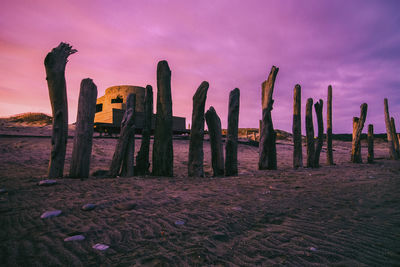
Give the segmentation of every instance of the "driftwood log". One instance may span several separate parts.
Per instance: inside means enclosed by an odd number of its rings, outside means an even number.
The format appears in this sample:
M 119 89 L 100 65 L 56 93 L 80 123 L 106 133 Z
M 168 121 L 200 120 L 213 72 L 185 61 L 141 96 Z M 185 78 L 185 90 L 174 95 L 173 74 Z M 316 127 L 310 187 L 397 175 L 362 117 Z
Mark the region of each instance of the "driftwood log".
M 205 113 L 205 117 L 208 128 L 211 150 L 212 165 L 213 171 L 213 177 L 220 176 L 224 176 L 224 156 L 223 151 L 222 134 L 221 123 L 220 119 L 215 110 L 214 107 L 211 106 L 207 112 Z
M 395 152 L 396 152 L 398 157 L 400 158 L 400 148 L 398 136 L 396 131 L 395 122 L 393 117 L 391 117 L 391 128 L 393 135 L 393 141 Z
M 157 111 L 155 127 L 152 161 L 153 165 L 152 172 L 154 176 L 166 176 L 173 177 L 173 148 L 172 137 L 173 133 L 172 126 L 172 107 L 171 84 L 171 72 L 169 67 L 167 61 L 159 61 L 157 68 Z
M 334 165 L 333 157 L 332 138 L 332 87 L 330 84 L 328 87 L 327 107 L 327 131 L 326 135 L 327 149 L 327 164 L 330 165 Z
M 52 127 L 51 150 L 51 154 L 48 169 L 48 177 L 53 178 L 62 177 L 63 175 L 64 166 L 68 133 L 68 112 L 67 99 L 65 75 L 65 69 L 69 56 L 77 51 L 68 44 L 66 43 L 60 43 L 59 45 L 46 55 L 44 62 L 46 73 L 46 78 L 48 86 L 49 94 L 52 110 L 53 120 Z
M 360 107 L 361 110 L 359 119 L 355 126 L 353 121 L 353 136 L 352 145 L 351 162 L 356 163 L 362 163 L 361 150 L 361 137 L 362 129 L 363 129 L 367 114 L 367 110 L 368 106 L 365 102 Z
M 319 102 L 315 103 L 314 106 L 317 118 L 318 130 L 318 134 L 316 146 L 315 150 L 314 163 L 314 167 L 317 168 L 319 167 L 320 153 L 322 149 L 324 136 L 323 121 L 323 114 L 322 116 L 323 108 L 323 100 L 321 99 L 320 98 Z
M 207 81 L 203 81 L 195 93 L 193 97 L 192 123 L 192 127 L 190 133 L 189 149 L 188 170 L 188 177 L 204 177 L 203 163 L 204 159 L 203 145 L 204 133 L 204 122 L 205 104 L 207 96 L 207 92 L 209 87 L 209 83 Z
M 368 127 L 367 144 L 368 142 L 368 155 L 367 162 L 369 163 L 373 163 L 374 161 L 374 132 L 373 125 L 371 124 L 369 124 Z
M 240 92 L 238 88 L 236 88 L 230 92 L 229 98 L 228 121 L 227 134 L 226 141 L 226 145 L 225 150 L 226 148 L 225 173 L 226 176 L 234 176 L 238 174 L 237 150 L 239 113 L 240 97 Z
M 120 137 L 119 137 L 112 160 L 110 167 L 109 175 L 112 177 L 115 177 L 121 174 L 121 169 L 125 169 L 123 171 L 123 176 L 130 175 L 132 170 L 126 168 L 130 168 L 132 160 L 126 158 L 127 156 L 127 151 L 129 151 L 128 154 L 132 152 L 132 148 L 127 148 L 132 145 L 130 139 L 134 138 L 134 133 L 135 129 L 134 122 L 136 95 L 134 94 L 129 94 L 126 103 L 127 107 L 125 111 L 121 125 Z M 124 168 L 122 168 L 123 160 L 125 165 Z
M 394 144 L 394 134 L 392 130 L 390 118 L 387 98 L 385 98 L 384 101 L 384 106 L 385 122 L 387 134 L 387 139 L 389 151 L 390 158 L 395 160 L 399 159 L 399 157 L 396 152 Z
M 141 146 L 136 158 L 136 162 L 135 173 L 137 175 L 144 175 L 149 174 L 149 168 L 150 164 L 149 160 L 150 142 L 152 122 L 153 110 L 153 90 L 151 85 L 147 85 L 145 90 L 144 115 L 144 119 L 142 133 L 142 137 Z
M 306 108 L 306 114 L 305 118 L 306 130 L 306 135 L 307 155 L 307 168 L 313 168 L 314 166 L 315 149 L 314 140 L 314 130 L 312 112 L 313 101 L 312 97 L 307 99 Z
M 69 176 L 75 178 L 87 178 L 89 175 L 93 136 L 97 94 L 97 87 L 90 78 L 81 81 L 77 115 L 75 135 L 74 137 L 72 155 Z
M 293 114 L 293 123 L 292 127 L 293 137 L 294 146 L 293 155 L 293 166 L 294 168 L 303 167 L 302 144 L 301 121 L 301 86 L 298 84 L 296 84 L 294 90 Z
M 262 122 L 260 134 L 259 149 L 259 162 L 258 164 L 259 170 L 263 170 L 268 169 L 272 170 L 277 169 L 276 144 L 276 134 L 273 125 L 271 113 L 273 106 L 274 101 L 273 96 L 274 86 L 277 74 L 278 74 L 279 68 L 272 66 L 271 70 L 267 79 L 267 80 L 262 83 Z
M 134 176 L 134 166 L 135 144 L 135 127 L 136 105 L 136 95 L 132 93 L 130 97 L 129 94 L 127 99 L 126 106 L 126 110 L 132 110 L 132 115 L 134 123 L 131 127 L 130 130 L 130 135 L 129 135 L 126 149 L 125 154 L 123 158 L 121 169 L 121 177 L 130 177 Z M 127 122 L 123 120 L 121 124 L 121 128 Z

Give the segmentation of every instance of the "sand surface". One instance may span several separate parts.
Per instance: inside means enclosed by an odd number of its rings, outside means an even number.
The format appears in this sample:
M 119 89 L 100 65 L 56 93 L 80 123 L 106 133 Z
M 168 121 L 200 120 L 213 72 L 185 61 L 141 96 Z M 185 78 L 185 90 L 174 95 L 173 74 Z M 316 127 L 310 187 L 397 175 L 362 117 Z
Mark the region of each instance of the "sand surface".
M 337 165 L 325 166 L 325 149 L 321 155 L 321 169 L 292 169 L 292 146 L 289 142 L 280 140 L 277 147 L 278 155 L 278 171 L 257 171 L 258 148 L 246 145 L 239 145 L 239 173 L 238 177 L 212 178 L 209 142 L 204 142 L 206 178 L 187 178 L 188 140 L 174 140 L 174 178 L 143 177 L 120 178 L 58 179 L 56 185 L 45 187 L 36 184 L 46 176 L 50 147 L 50 138 L 0 138 L 0 188 L 6 188 L 8 193 L 0 193 L 0 262 L 5 266 L 110 266 L 155 265 L 202 266 L 219 265 L 223 266 L 282 265 L 309 266 L 315 265 L 368 266 L 394 266 L 400 264 L 400 162 L 388 160 L 386 143 L 380 141 L 376 143 L 376 156 L 380 159 L 374 164 L 349 164 L 351 143 L 334 141 L 334 159 Z M 91 172 L 108 168 L 115 148 L 116 139 L 94 139 Z M 40 219 L 41 214 L 47 210 L 62 210 L 62 214 L 56 218 Z M 68 174 L 73 139 L 69 139 L 65 169 Z M 86 239 L 82 241 L 64 242 L 65 238 L 78 234 L 84 235 Z M 92 211 L 82 211 L 81 206 L 88 203 L 94 203 L 98 206 Z M 99 251 L 91 248 L 98 243 L 109 245 L 109 250 Z M 363 156 L 365 161 L 367 148 L 363 145 Z M 135 143 L 138 150 L 140 139 Z

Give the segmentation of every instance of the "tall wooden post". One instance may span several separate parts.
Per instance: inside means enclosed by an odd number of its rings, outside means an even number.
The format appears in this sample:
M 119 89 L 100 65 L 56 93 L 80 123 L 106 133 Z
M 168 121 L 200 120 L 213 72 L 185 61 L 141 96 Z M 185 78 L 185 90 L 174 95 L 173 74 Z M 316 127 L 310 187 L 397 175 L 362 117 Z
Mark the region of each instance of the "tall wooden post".
M 384 106 L 385 122 L 387 134 L 387 138 L 389 151 L 390 158 L 395 160 L 399 159 L 399 157 L 396 152 L 394 144 L 394 134 L 392 130 L 390 118 L 387 98 L 385 98 L 384 101 Z
M 225 173 L 226 176 L 234 176 L 238 174 L 237 151 L 238 130 L 239 114 L 240 96 L 240 92 L 238 88 L 236 88 L 230 92 L 229 99 L 228 120 L 228 124 L 226 140 L 226 145 L 225 150 L 226 148 Z
M 293 112 L 293 122 L 292 129 L 294 146 L 293 155 L 293 166 L 294 168 L 303 167 L 302 146 L 301 123 L 301 86 L 297 83 L 294 88 Z
M 48 53 L 44 61 L 45 68 L 50 100 L 52 109 L 53 120 L 52 127 L 51 150 L 51 154 L 48 169 L 48 177 L 53 178 L 62 177 L 63 175 L 64 166 L 68 133 L 68 114 L 67 97 L 65 75 L 65 68 L 68 61 L 68 57 L 78 51 L 74 49 L 68 43 L 60 43 L 58 47 L 52 49 L 52 51 Z
M 278 74 L 279 68 L 272 66 L 272 67 L 267 80 L 262 83 L 262 125 L 260 134 L 259 151 L 259 165 L 258 163 L 259 170 L 272 169 L 277 169 L 276 146 L 276 134 L 273 125 L 271 113 L 273 106 L 274 101 L 272 97 L 273 96 L 274 86 L 277 74 Z
M 323 100 L 321 99 L 320 98 L 319 102 L 315 103 L 314 108 L 315 106 L 315 111 L 317 116 L 318 130 L 318 135 L 316 147 L 315 151 L 314 162 L 314 167 L 317 168 L 319 167 L 320 153 L 322 149 L 323 143 L 324 134 L 323 125 L 323 119 L 322 115 L 323 109 Z
M 154 176 L 166 176 L 173 177 L 173 144 L 172 137 L 173 133 L 172 124 L 172 106 L 171 83 L 171 71 L 168 65 L 167 61 L 159 61 L 157 68 L 157 111 L 155 127 L 152 161 L 153 165 L 152 172 Z
M 127 141 L 125 154 L 123 158 L 121 169 L 121 176 L 124 177 L 130 177 L 134 176 L 134 166 L 135 144 L 135 126 L 136 104 L 136 94 L 132 94 L 128 96 L 126 104 L 126 110 L 132 110 L 133 124 L 130 129 L 130 132 L 128 137 L 128 141 Z M 124 127 L 127 122 L 123 120 L 121 124 L 121 128 Z
M 312 110 L 313 102 L 312 98 L 307 99 L 306 108 L 306 117 L 305 121 L 306 125 L 306 134 L 307 154 L 307 168 L 313 168 L 314 166 L 315 147 L 314 144 L 314 131 L 312 114 Z
M 222 138 L 221 121 L 214 108 L 211 106 L 205 114 L 205 118 L 207 123 L 210 140 L 211 152 L 212 163 L 213 173 L 214 176 L 224 176 L 224 160 L 223 149 Z
M 361 137 L 362 129 L 363 129 L 367 114 L 367 110 L 368 106 L 365 102 L 360 107 L 361 110 L 359 120 L 356 129 L 353 128 L 353 135 L 354 137 L 352 143 L 352 150 L 351 161 L 354 163 L 362 163 L 361 150 Z
M 145 90 L 144 111 L 144 120 L 142 132 L 142 139 L 141 146 L 136 158 L 136 166 L 135 171 L 136 175 L 144 175 L 149 173 L 149 165 L 150 167 L 149 158 L 150 140 L 152 127 L 153 105 L 153 90 L 151 85 L 147 85 Z
M 84 178 L 89 176 L 91 155 L 92 151 L 92 145 L 94 126 L 94 119 L 96 107 L 97 91 L 97 87 L 90 78 L 81 81 L 76 124 L 75 137 L 74 137 L 72 154 L 69 177 Z
M 207 81 L 203 81 L 197 90 L 193 97 L 192 123 L 192 127 L 190 133 L 189 151 L 188 168 L 188 177 L 204 177 L 203 163 L 204 159 L 203 145 L 204 133 L 204 116 L 205 104 L 207 96 L 207 92 L 209 87 L 209 83 Z
M 368 157 L 367 162 L 369 163 L 373 163 L 374 161 L 374 131 L 373 126 L 374 125 L 370 124 L 368 126 L 368 134 L 367 138 L 368 146 Z
M 327 132 L 326 136 L 327 148 L 327 164 L 330 165 L 334 165 L 333 157 L 332 138 L 332 87 L 330 84 L 328 87 L 327 110 Z
M 355 142 L 356 134 L 358 126 L 359 120 L 359 118 L 357 117 L 353 117 L 353 126 L 352 139 L 352 143 Z M 355 153 L 355 154 L 359 156 L 360 158 L 361 154 L 361 146 L 357 146 L 359 147 L 356 149 L 360 150 Z M 357 159 L 357 161 L 363 160 L 361 159 Z
M 134 130 L 135 132 L 134 119 L 135 113 L 136 95 L 134 94 L 129 94 L 126 103 L 127 107 L 122 120 L 121 125 L 120 137 L 119 137 L 112 160 L 110 167 L 109 175 L 112 177 L 118 176 L 121 172 L 122 162 L 124 161 L 127 163 L 123 169 L 123 176 L 131 175 L 131 169 L 127 170 L 126 167 L 131 167 L 132 162 L 127 156 L 127 152 L 130 156 L 132 152 L 130 139 L 133 137 L 134 139 Z
M 400 148 L 398 136 L 396 131 L 395 122 L 393 117 L 391 117 L 391 128 L 393 135 L 393 140 L 394 148 L 399 158 L 400 158 Z

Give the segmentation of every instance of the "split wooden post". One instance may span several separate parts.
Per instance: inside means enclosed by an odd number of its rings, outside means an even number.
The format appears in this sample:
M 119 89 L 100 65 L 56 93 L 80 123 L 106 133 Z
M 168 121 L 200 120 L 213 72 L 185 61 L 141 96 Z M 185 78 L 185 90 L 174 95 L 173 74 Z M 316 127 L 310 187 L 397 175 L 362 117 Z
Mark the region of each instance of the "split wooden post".
M 301 120 L 301 86 L 297 83 L 294 88 L 294 92 L 293 113 L 293 123 L 292 127 L 293 137 L 294 146 L 293 155 L 293 166 L 294 168 L 303 167 L 302 146 Z
M 149 173 L 149 168 L 150 164 L 149 159 L 150 141 L 152 125 L 153 107 L 153 90 L 151 85 L 147 85 L 145 90 L 144 111 L 144 120 L 142 132 L 142 137 L 141 146 L 136 158 L 136 164 L 135 171 L 136 175 L 145 175 Z
M 132 93 L 132 96 L 128 96 L 126 104 L 126 110 L 132 110 L 132 115 L 134 123 L 133 124 L 130 129 L 130 134 L 128 138 L 127 146 L 124 157 L 123 158 L 121 169 L 121 177 L 130 177 L 134 176 L 134 166 L 135 144 L 135 127 L 136 105 L 136 95 Z M 124 122 L 124 119 L 121 125 L 121 129 Z
M 396 131 L 395 122 L 393 117 L 391 117 L 391 129 L 393 134 L 393 138 L 394 148 L 396 152 L 398 157 L 400 158 L 400 148 L 398 136 Z
M 97 91 L 97 87 L 92 80 L 88 78 L 81 81 L 77 115 L 75 135 L 74 137 L 72 155 L 69 176 L 75 178 L 85 178 L 89 177 L 91 153 L 92 153 L 92 146 L 94 126 L 94 120 L 96 107 Z
M 352 142 L 354 142 L 356 135 L 358 125 L 359 121 L 359 118 L 357 117 L 353 117 L 353 129 L 352 138 Z M 359 151 L 356 152 L 356 155 L 361 156 L 361 146 L 359 146 L 358 149 Z M 360 161 L 360 159 L 357 159 L 357 161 Z
M 203 161 L 204 161 L 203 141 L 204 137 L 204 122 L 205 104 L 207 96 L 207 92 L 209 87 L 209 83 L 207 81 L 203 81 L 197 90 L 193 97 L 192 123 L 192 127 L 190 133 L 189 149 L 188 170 L 188 177 L 204 177 Z
M 50 100 L 52 109 L 53 120 L 52 127 L 51 150 L 51 154 L 48 169 L 48 177 L 53 178 L 62 177 L 64 168 L 66 149 L 68 134 L 68 111 L 66 87 L 65 74 L 65 69 L 69 56 L 77 52 L 77 50 L 73 49 L 68 43 L 60 43 L 57 47 L 52 49 L 52 51 L 48 53 L 44 61 L 45 68 Z
M 362 129 L 363 129 L 367 114 L 367 110 L 368 106 L 365 102 L 360 107 L 361 110 L 359 119 L 357 125 L 356 129 L 354 129 L 354 123 L 353 126 L 353 135 L 354 137 L 352 141 L 352 149 L 351 162 L 356 163 L 362 163 L 361 148 L 361 137 Z
M 373 163 L 374 161 L 374 131 L 373 126 L 374 125 L 370 124 L 368 126 L 368 134 L 367 138 L 368 148 L 368 157 L 367 162 L 369 163 Z
M 226 145 L 225 150 L 226 148 L 225 173 L 226 176 L 234 176 L 238 174 L 237 150 L 238 132 L 239 113 L 240 99 L 240 92 L 238 88 L 236 88 L 230 92 L 229 99 L 228 119 L 228 123 L 226 139 Z
M 306 108 L 306 115 L 305 119 L 306 129 L 306 135 L 307 155 L 307 168 L 313 168 L 314 166 L 315 147 L 314 144 L 314 130 L 312 112 L 313 101 L 312 97 L 307 99 Z
M 279 68 L 272 66 L 271 70 L 267 79 L 267 80 L 262 83 L 262 123 L 260 135 L 259 148 L 259 165 L 258 163 L 259 170 L 263 170 L 268 169 L 272 170 L 277 169 L 276 144 L 276 134 L 273 125 L 271 113 L 273 106 L 274 101 L 272 97 L 273 96 L 274 86 L 277 74 L 278 74 Z
M 125 168 L 129 166 L 130 168 L 132 161 L 130 158 L 127 158 L 127 152 L 129 155 L 129 157 L 132 156 L 132 144 L 130 140 L 134 135 L 135 128 L 134 123 L 136 96 L 135 94 L 129 94 L 126 103 L 127 107 L 122 120 L 121 125 L 120 137 L 119 137 L 112 160 L 110 167 L 109 175 L 112 177 L 120 176 L 122 163 L 124 160 L 126 163 Z M 125 169 L 123 175 L 130 175 L 132 170 Z
M 211 106 L 207 112 L 205 113 L 205 117 L 208 128 L 211 150 L 211 154 L 213 173 L 213 177 L 220 176 L 224 176 L 224 158 L 223 151 L 222 134 L 221 123 L 220 119 L 215 110 L 214 107 Z
M 173 142 L 172 138 L 173 134 L 172 123 L 172 107 L 171 84 L 171 71 L 166 60 L 159 62 L 157 68 L 157 111 L 155 127 L 152 161 L 152 174 L 155 176 L 162 176 L 173 177 Z
M 332 138 L 332 87 L 330 84 L 328 87 L 327 107 L 327 131 L 326 135 L 327 149 L 327 164 L 330 165 L 334 165 L 333 157 Z
M 323 114 L 322 116 L 323 108 L 323 101 L 321 98 L 314 106 L 317 118 L 318 128 L 318 134 L 316 147 L 315 151 L 314 162 L 314 167 L 317 168 L 319 167 L 320 153 L 322 149 L 324 136 L 323 121 Z
M 394 134 L 392 130 L 390 118 L 387 98 L 385 98 L 384 101 L 384 106 L 385 122 L 387 134 L 387 139 L 389 151 L 390 158 L 395 160 L 399 159 L 399 157 L 395 149 L 394 142 Z

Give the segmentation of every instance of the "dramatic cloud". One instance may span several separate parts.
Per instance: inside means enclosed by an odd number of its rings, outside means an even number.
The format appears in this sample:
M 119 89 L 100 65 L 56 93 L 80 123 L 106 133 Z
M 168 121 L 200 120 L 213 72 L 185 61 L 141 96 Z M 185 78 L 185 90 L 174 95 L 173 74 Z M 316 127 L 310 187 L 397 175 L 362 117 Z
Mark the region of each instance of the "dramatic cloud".
M 240 127 L 258 127 L 258 121 L 261 115 L 261 84 L 266 78 L 273 64 L 279 67 L 274 96 L 275 104 L 272 114 L 275 128 L 291 131 L 293 90 L 295 83 L 302 85 L 302 111 L 307 98 L 326 100 L 327 86 L 332 83 L 334 102 L 334 133 L 351 132 L 353 116 L 359 116 L 359 106 L 365 101 L 369 106 L 366 124 L 373 123 L 377 132 L 384 132 L 383 109 L 383 98 L 388 96 L 391 114 L 400 123 L 400 13 L 400 3 L 396 1 L 288 1 L 110 1 L 6 1 L 0 3 L 0 116 L 30 111 L 40 111 L 51 113 L 43 63 L 45 55 L 61 41 L 68 42 L 78 49 L 78 53 L 71 56 L 66 70 L 70 118 L 70 122 L 75 121 L 80 80 L 89 77 L 93 79 L 102 95 L 107 87 L 121 84 L 144 85 L 151 84 L 156 89 L 156 67 L 158 60 L 167 59 L 172 70 L 173 108 L 174 115 L 185 116 L 190 124 L 192 95 L 203 80 L 210 82 L 206 107 L 214 106 L 226 127 L 227 110 L 229 91 L 237 87 L 241 90 Z

